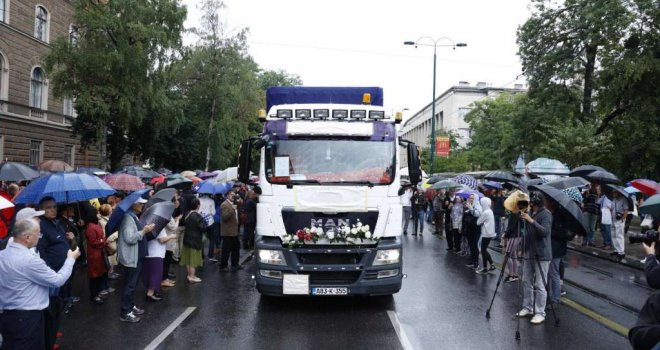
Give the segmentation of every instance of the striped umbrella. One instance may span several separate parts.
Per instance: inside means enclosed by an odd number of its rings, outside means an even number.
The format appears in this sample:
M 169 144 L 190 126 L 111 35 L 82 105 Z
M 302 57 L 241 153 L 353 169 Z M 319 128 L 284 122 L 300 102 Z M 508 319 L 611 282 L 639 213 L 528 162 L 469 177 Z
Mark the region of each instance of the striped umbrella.
M 145 188 L 144 184 L 139 177 L 127 174 L 112 174 L 106 176 L 103 178 L 110 186 L 116 190 L 120 190 L 130 192 L 140 190 Z
M 477 190 L 478 188 L 478 184 L 477 180 L 473 176 L 464 174 L 460 174 L 453 178 L 453 179 L 456 183 L 464 185 L 468 187 L 473 190 Z

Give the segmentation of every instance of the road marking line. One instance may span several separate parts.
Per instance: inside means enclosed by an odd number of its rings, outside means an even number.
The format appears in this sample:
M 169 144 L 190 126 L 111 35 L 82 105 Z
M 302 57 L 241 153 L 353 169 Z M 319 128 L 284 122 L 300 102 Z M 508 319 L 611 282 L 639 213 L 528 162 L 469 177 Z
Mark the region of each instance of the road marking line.
M 156 349 L 158 345 L 159 345 L 179 326 L 192 312 L 196 310 L 196 307 L 189 307 L 176 319 L 162 332 L 148 345 L 143 349 L 148 350 L 152 350 Z
M 611 320 L 604 316 L 576 302 L 565 297 L 561 298 L 562 303 L 584 314 L 623 336 L 628 338 L 629 329 L 622 325 L 616 322 Z
M 399 320 L 397 315 L 394 311 L 388 310 L 387 313 L 394 328 L 398 338 L 404 350 L 414 350 Z

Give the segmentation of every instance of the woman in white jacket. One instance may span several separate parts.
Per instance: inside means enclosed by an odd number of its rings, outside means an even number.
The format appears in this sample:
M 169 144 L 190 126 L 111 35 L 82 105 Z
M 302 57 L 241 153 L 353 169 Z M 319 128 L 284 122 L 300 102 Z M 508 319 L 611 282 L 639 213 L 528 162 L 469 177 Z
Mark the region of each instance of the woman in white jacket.
M 491 200 L 484 196 L 480 201 L 482 209 L 481 215 L 478 218 L 477 223 L 481 229 L 481 252 L 483 263 L 482 269 L 477 271 L 477 273 L 484 274 L 488 274 L 490 270 L 495 270 L 492 258 L 488 251 L 488 247 L 492 238 L 496 237 L 495 226 L 495 221 L 494 214 L 491 208 Z

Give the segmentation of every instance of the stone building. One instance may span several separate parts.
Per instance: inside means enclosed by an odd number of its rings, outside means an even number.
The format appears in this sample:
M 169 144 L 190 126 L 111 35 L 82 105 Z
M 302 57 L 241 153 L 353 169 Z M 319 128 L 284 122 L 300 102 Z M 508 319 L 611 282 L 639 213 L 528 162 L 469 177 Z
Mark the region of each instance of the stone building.
M 71 126 L 72 121 L 76 116 L 71 98 L 55 98 L 52 87 L 49 83 L 48 74 L 43 67 L 43 59 L 50 49 L 50 45 L 56 38 L 67 37 L 71 40 L 76 40 L 75 26 L 73 22 L 74 6 L 69 0 L 0 0 L 0 159 L 36 165 L 45 160 L 53 159 L 62 160 L 73 166 L 97 166 L 99 158 L 95 151 L 82 149 L 79 140 L 72 135 Z

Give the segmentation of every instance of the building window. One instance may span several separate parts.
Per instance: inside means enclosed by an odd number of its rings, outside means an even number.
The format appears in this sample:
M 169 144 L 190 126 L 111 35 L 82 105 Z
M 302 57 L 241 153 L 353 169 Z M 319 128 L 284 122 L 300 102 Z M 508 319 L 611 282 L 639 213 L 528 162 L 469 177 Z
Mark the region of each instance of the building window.
M 31 76 L 30 97 L 31 116 L 43 119 L 45 116 L 42 111 L 46 109 L 46 100 L 47 90 L 45 84 L 45 76 L 43 70 L 39 67 L 35 67 L 32 72 Z
M 64 162 L 65 162 L 73 167 L 74 166 L 75 156 L 75 147 L 72 145 L 65 145 L 64 148 Z
M 465 121 L 465 117 L 471 110 L 471 108 L 459 108 L 459 117 L 461 121 Z
M 78 46 L 77 45 L 78 37 L 78 28 L 74 24 L 70 24 L 69 29 L 69 38 L 70 44 L 74 47 Z
M 64 98 L 63 103 L 63 113 L 64 115 L 69 117 L 73 117 L 74 113 L 73 101 L 72 98 Z
M 34 34 L 36 38 L 45 42 L 48 42 L 49 22 L 48 24 L 49 15 L 47 10 L 42 6 L 36 6 L 35 23 L 35 34 Z
M 6 13 L 7 11 L 7 6 L 6 2 L 9 0 L 0 0 L 0 22 L 5 22 L 5 24 L 7 20 L 6 16 L 7 17 Z
M 29 157 L 29 164 L 33 166 L 37 166 L 42 161 L 43 157 L 43 141 L 35 140 L 30 140 Z
M 0 162 L 2 162 L 6 161 L 4 154 L 4 136 L 2 135 L 0 135 Z
M 7 62 L 5 57 L 0 50 L 0 112 L 6 111 L 6 106 L 8 94 L 8 76 L 9 70 Z

